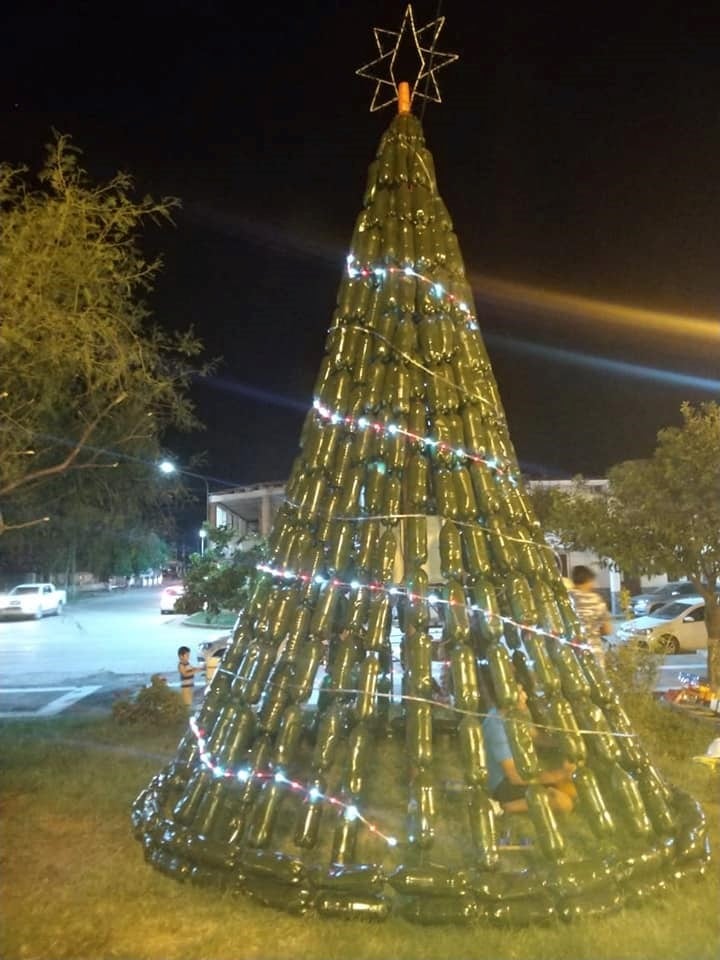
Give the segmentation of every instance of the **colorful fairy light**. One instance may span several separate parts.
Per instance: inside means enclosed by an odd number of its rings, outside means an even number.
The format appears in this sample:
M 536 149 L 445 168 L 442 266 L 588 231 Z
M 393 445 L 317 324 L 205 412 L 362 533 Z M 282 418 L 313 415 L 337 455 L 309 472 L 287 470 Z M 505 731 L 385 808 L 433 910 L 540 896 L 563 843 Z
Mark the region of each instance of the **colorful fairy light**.
M 406 587 L 392 585 L 388 587 L 379 582 L 363 583 L 357 580 L 346 582 L 333 577 L 324 577 L 319 574 L 314 575 L 304 572 L 289 571 L 285 568 L 274 567 L 267 563 L 260 563 L 255 567 L 260 571 L 272 576 L 286 579 L 294 579 L 303 583 L 313 582 L 319 585 L 330 585 L 334 588 L 342 588 L 354 590 L 368 590 L 374 593 L 381 593 L 393 597 L 402 596 L 411 601 L 416 600 L 444 606 L 462 606 L 452 600 L 440 598 L 435 594 L 424 596 L 414 593 Z M 576 648 L 591 650 L 590 646 L 572 638 L 546 630 L 539 626 L 520 622 L 509 617 L 484 608 L 475 603 L 465 603 L 465 608 L 470 612 L 482 614 L 486 619 L 493 618 L 506 625 L 541 636 L 553 639 Z
M 409 266 L 394 266 L 372 267 L 359 264 L 354 255 L 350 254 L 346 257 L 346 268 L 349 279 L 367 279 L 371 278 L 384 279 L 387 275 L 402 274 L 409 278 L 413 278 L 427 285 L 437 299 L 444 299 L 463 314 L 470 329 L 478 329 L 477 317 L 471 311 L 467 303 L 448 291 L 438 282 Z
M 317 397 L 313 402 L 313 407 L 319 417 L 336 425 L 341 423 L 351 429 L 370 430 L 378 434 L 393 436 L 399 435 L 411 441 L 420 443 L 429 448 L 453 455 L 460 463 L 468 461 L 485 465 L 499 476 L 511 479 L 512 465 L 508 459 L 502 466 L 496 457 L 483 455 L 477 452 L 467 451 L 435 438 L 416 434 L 396 423 L 384 424 L 370 419 L 366 416 L 355 417 L 330 410 Z
M 189 725 L 197 743 L 201 764 L 217 779 L 236 780 L 244 784 L 251 780 L 273 782 L 285 786 L 293 792 L 305 797 L 312 803 L 325 801 L 342 809 L 346 820 L 351 822 L 357 820 L 361 821 L 371 833 L 379 837 L 391 848 L 397 845 L 396 838 L 384 833 L 377 825 L 362 814 L 356 804 L 345 802 L 340 798 L 323 792 L 315 785 L 309 788 L 298 781 L 291 779 L 281 770 L 268 771 L 250 770 L 244 767 L 235 770 L 224 767 L 216 762 L 208 751 L 204 731 L 199 728 L 197 720 L 194 716 L 189 719 Z

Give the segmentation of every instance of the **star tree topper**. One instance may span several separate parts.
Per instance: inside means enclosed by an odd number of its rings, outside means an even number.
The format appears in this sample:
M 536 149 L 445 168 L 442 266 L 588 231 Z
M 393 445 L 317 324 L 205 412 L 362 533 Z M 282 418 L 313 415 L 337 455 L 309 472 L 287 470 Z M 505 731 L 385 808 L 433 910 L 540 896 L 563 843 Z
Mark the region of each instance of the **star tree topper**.
M 410 35 L 419 59 L 420 69 L 411 89 L 410 101 L 416 97 L 440 103 L 441 98 L 435 74 L 441 68 L 458 59 L 458 54 L 437 52 L 434 46 L 445 22 L 445 16 L 439 17 L 418 29 L 415 25 L 412 6 L 407 5 L 399 31 L 374 28 L 374 35 L 380 56 L 358 69 L 355 74 L 377 82 L 370 109 L 373 112 L 399 100 L 399 85 L 394 72 L 397 55 L 406 33 Z M 390 93 L 386 87 L 391 87 L 392 95 L 380 102 L 380 98 Z M 419 84 L 425 79 L 424 89 L 419 89 Z

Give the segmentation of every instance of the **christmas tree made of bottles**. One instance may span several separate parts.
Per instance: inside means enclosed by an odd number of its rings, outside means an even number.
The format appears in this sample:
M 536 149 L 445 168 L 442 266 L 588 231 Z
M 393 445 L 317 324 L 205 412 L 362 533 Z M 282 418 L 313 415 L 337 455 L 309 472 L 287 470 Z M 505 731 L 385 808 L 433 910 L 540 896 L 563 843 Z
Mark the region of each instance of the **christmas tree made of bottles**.
M 674 880 L 703 874 L 709 857 L 703 812 L 690 796 L 665 782 L 642 749 L 604 673 L 586 647 L 552 553 L 544 542 L 525 496 L 493 375 L 480 334 L 456 234 L 436 184 L 433 161 L 403 86 L 397 115 L 382 138 L 352 238 L 312 405 L 304 425 L 284 504 L 276 517 L 261 578 L 236 624 L 232 644 L 173 760 L 133 804 L 133 825 L 150 864 L 178 879 L 236 890 L 287 911 L 383 918 L 394 910 L 421 922 L 484 921 L 510 924 L 609 911 L 642 900 Z M 545 787 L 529 785 L 527 815 L 504 815 L 488 794 L 483 719 L 493 699 L 503 712 L 516 769 L 527 782 L 536 779 L 540 765 L 525 713 L 517 710 L 518 680 L 527 689 L 532 720 L 552 736 L 563 756 L 576 763 L 577 808 L 569 817 L 554 814 Z M 446 676 L 434 680 L 433 671 L 441 647 Z

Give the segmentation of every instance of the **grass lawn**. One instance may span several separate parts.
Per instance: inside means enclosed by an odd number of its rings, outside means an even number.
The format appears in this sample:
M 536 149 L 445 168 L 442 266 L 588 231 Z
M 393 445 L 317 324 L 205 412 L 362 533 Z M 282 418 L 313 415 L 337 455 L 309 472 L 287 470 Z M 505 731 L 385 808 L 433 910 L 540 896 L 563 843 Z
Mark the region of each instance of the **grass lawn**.
M 188 626 L 194 627 L 232 630 L 237 619 L 237 613 L 232 611 L 221 611 L 217 614 L 210 614 L 204 611 L 199 611 L 190 615 L 184 619 L 183 623 Z
M 699 960 L 717 957 L 720 940 L 720 882 L 716 858 L 704 882 L 688 882 L 667 892 L 659 902 L 601 919 L 515 930 L 487 927 L 419 927 L 394 916 L 380 924 L 291 916 L 262 907 L 246 898 L 182 885 L 156 872 L 144 863 L 140 845 L 132 837 L 128 814 L 132 800 L 166 759 L 172 758 L 180 732 L 117 727 L 108 717 L 67 716 L 45 721 L 0 723 L 0 754 L 2 758 L 1 815 L 0 957 L 4 958 L 166 960 L 236 960 L 240 958 L 339 958 L 429 958 L 498 958 L 558 960 Z M 720 850 L 720 775 L 688 760 L 694 754 L 704 752 L 717 730 L 654 705 L 635 724 L 661 770 L 702 802 L 708 815 L 715 858 Z

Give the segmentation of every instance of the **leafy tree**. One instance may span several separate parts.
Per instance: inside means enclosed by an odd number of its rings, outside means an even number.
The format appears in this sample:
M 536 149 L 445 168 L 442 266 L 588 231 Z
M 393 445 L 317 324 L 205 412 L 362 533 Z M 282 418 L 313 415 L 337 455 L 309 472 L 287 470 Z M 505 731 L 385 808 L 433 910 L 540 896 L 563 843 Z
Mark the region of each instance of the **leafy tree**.
M 205 609 L 210 616 L 223 610 L 239 611 L 245 604 L 258 576 L 257 564 L 265 558 L 265 542 L 259 542 L 249 549 L 231 546 L 231 532 L 223 528 L 216 528 L 209 531 L 208 540 L 210 544 L 203 555 L 195 554 L 190 558 L 190 564 L 184 579 L 185 595 L 178 601 L 177 609 L 190 613 Z
M 567 494 L 545 491 L 536 503 L 543 526 L 559 535 L 566 547 L 591 550 L 603 557 L 608 557 L 630 574 L 668 574 L 671 578 L 688 577 L 705 601 L 708 636 L 708 673 L 714 686 L 720 684 L 720 601 L 716 590 L 720 578 L 720 406 L 713 402 L 694 406 L 688 403 L 681 405 L 682 426 L 661 429 L 655 451 L 650 458 L 625 462 L 609 470 L 608 496 L 593 495 L 579 479 L 573 492 Z
M 168 554 L 168 548 L 163 538 L 173 534 L 173 521 L 168 509 L 176 500 L 175 490 L 148 465 L 124 463 L 109 475 L 109 483 L 102 472 L 71 471 L 64 475 L 52 478 L 39 487 L 32 498 L 22 497 L 29 512 L 43 508 L 52 514 L 52 522 L 8 531 L 2 539 L 2 564 L 9 571 L 34 571 L 44 578 L 50 578 L 72 590 L 75 572 L 80 570 L 92 573 L 101 581 L 115 574 L 126 575 L 162 565 Z
M 105 184 L 93 184 L 78 163 L 79 152 L 66 137 L 56 135 L 34 189 L 26 178 L 27 168 L 0 167 L 0 533 L 53 520 L 53 511 L 44 504 L 58 495 L 47 486 L 62 476 L 83 473 L 85 491 L 98 478 L 109 490 L 122 472 L 150 473 L 159 454 L 159 438 L 166 427 L 189 428 L 197 425 L 186 390 L 193 372 L 189 363 L 202 347 L 191 331 L 169 334 L 152 325 L 143 297 L 149 293 L 162 262 L 144 254 L 138 242 L 140 228 L 148 221 L 169 221 L 177 200 L 134 199 L 132 179 L 121 172 Z

